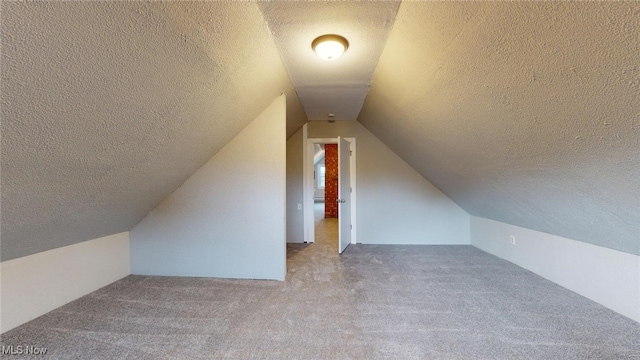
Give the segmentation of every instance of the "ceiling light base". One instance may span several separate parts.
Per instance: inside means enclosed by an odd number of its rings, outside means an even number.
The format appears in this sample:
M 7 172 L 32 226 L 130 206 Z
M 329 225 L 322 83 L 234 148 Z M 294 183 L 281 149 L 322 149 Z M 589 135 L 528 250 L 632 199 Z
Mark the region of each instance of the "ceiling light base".
M 320 36 L 313 40 L 312 44 L 312 48 L 318 55 L 321 58 L 328 61 L 338 59 L 348 48 L 349 44 L 347 40 L 343 37 L 339 35 L 333 34 L 329 34 Z

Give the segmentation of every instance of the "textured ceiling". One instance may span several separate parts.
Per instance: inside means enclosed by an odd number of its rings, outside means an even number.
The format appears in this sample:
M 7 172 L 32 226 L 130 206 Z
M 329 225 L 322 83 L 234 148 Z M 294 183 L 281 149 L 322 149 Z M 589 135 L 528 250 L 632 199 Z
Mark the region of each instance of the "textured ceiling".
M 267 1 L 259 3 L 289 75 L 307 115 L 310 120 L 327 120 L 329 113 L 335 114 L 335 120 L 356 120 L 364 102 L 379 57 L 382 51 L 399 5 L 398 1 Z M 325 34 L 338 34 L 344 36 L 349 42 L 349 49 L 338 59 L 331 61 L 322 60 L 311 50 L 311 43 L 315 38 Z
M 403 2 L 373 78 L 371 88 L 359 118 L 362 123 L 411 165 L 471 214 L 640 255 L 640 2 Z
M 1 100 L 2 134 L 2 261 L 73 243 L 128 230 L 238 133 L 282 92 L 287 94 L 287 134 L 292 135 L 306 119 L 258 6 L 247 2 L 3 2 L 1 18 L 2 62 Z
M 1 22 L 2 240 L 2 260 L 13 258 L 130 229 L 284 91 L 287 95 L 287 136 L 291 136 L 308 118 L 323 119 L 330 111 L 340 119 L 357 119 L 469 213 L 640 255 L 640 2 L 402 2 L 310 2 L 29 2 L 2 2 Z M 310 42 L 315 36 L 333 31 L 347 36 L 353 45 L 341 60 L 323 63 L 310 52 Z

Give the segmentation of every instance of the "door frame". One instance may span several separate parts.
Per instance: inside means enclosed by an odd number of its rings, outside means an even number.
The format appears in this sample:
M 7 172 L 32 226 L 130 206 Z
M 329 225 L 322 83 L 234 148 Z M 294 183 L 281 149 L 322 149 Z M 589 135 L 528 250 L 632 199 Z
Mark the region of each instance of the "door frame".
M 338 137 L 334 138 L 307 138 L 303 158 L 303 201 L 304 243 L 313 243 L 315 239 L 314 212 L 314 166 L 313 162 L 314 148 L 314 144 L 338 144 Z M 351 153 L 350 160 L 350 175 L 351 195 L 350 199 L 351 203 L 351 244 L 356 244 L 356 235 L 357 231 L 356 220 L 356 137 L 344 137 L 350 144 L 350 149 Z

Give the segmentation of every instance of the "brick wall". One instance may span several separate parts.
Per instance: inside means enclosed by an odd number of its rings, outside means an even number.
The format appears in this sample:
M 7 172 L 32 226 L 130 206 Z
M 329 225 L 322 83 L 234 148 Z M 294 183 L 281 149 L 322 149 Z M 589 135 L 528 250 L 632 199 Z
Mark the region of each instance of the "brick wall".
M 335 200 L 338 198 L 338 144 L 326 144 L 325 149 L 325 218 L 338 218 L 338 205 Z

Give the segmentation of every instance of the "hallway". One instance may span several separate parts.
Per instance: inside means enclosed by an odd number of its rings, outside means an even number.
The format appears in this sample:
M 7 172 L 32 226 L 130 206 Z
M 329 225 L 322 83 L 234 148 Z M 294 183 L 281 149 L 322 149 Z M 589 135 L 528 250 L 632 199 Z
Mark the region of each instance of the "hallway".
M 314 216 L 315 238 L 315 243 L 330 246 L 334 246 L 337 250 L 338 244 L 338 218 L 325 218 L 324 203 L 315 202 L 314 205 Z

